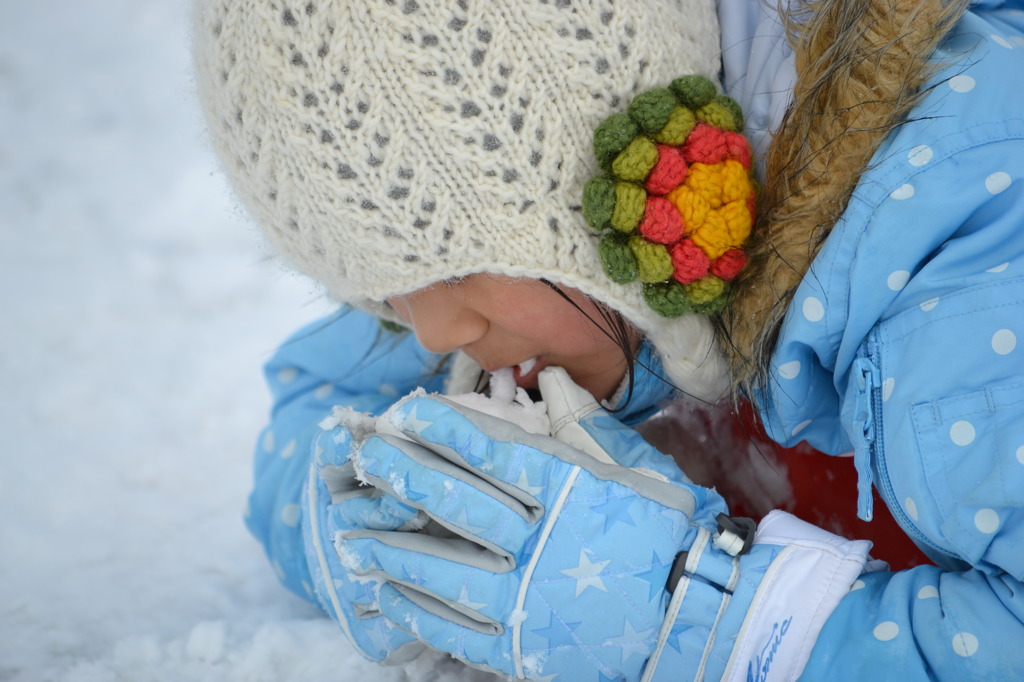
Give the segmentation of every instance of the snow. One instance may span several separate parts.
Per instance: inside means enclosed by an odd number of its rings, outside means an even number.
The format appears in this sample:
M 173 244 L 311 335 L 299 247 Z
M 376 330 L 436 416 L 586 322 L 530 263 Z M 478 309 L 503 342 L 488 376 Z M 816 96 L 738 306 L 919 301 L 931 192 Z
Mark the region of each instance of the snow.
M 516 385 L 512 368 L 503 368 L 491 373 L 489 380 L 489 395 L 470 393 L 445 396 L 449 400 L 475 411 L 513 423 L 532 434 L 550 435 L 550 424 L 545 403 L 541 401 L 533 402 L 526 390 Z M 399 407 L 403 402 L 398 402 L 395 407 Z
M 330 309 L 313 284 L 286 273 L 268 252 L 228 194 L 206 144 L 189 71 L 186 8 L 181 0 L 38 0 L 0 3 L 0 433 L 4 435 L 0 488 L 0 680 L 14 682 L 395 680 L 483 681 L 495 678 L 434 656 L 399 669 L 363 661 L 344 640 L 337 626 L 283 588 L 241 522 L 253 447 L 269 406 L 260 375 L 260 365 L 288 333 Z

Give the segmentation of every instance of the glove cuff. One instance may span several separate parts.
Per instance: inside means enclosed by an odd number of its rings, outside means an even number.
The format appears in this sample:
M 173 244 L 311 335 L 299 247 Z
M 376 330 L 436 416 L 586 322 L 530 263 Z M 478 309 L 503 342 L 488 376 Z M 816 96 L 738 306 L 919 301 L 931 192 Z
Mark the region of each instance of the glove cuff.
M 738 577 L 723 588 L 721 581 L 703 579 L 699 569 L 693 577 L 680 580 L 670 603 L 658 648 L 651 660 L 642 680 L 718 679 L 731 681 L 750 680 L 793 680 L 801 674 L 824 623 L 864 570 L 871 542 L 847 540 L 807 523 L 787 513 L 774 510 L 759 523 L 751 552 L 735 558 Z M 719 553 L 712 548 L 702 548 L 702 552 Z
M 755 537 L 755 547 L 780 548 L 759 584 L 737 634 L 731 657 L 721 674 L 722 680 L 796 680 L 802 672 L 824 624 L 865 568 L 871 543 L 867 541 L 851 541 L 807 523 L 788 513 L 774 510 L 761 521 Z M 739 589 L 733 599 L 741 598 Z

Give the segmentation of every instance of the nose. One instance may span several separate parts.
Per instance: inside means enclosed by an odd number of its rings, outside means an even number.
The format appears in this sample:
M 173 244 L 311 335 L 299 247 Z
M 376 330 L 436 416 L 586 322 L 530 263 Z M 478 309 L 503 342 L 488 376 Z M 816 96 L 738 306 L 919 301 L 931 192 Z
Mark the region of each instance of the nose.
M 440 285 L 388 300 L 395 309 L 412 327 L 421 346 L 433 353 L 449 353 L 471 344 L 484 336 L 488 328 L 487 318 L 473 307 L 466 304 L 455 290 Z

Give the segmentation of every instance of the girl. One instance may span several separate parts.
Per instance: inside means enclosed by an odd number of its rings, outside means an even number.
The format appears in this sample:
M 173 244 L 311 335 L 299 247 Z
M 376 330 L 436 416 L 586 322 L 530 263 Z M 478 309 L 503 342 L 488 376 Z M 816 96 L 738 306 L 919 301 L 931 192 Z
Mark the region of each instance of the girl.
M 1021 540 L 1020 362 L 1015 340 L 1022 282 L 1017 275 L 1021 128 L 1007 93 L 1020 92 L 1020 18 L 1013 11 L 956 3 L 819 2 L 783 20 L 755 2 L 719 2 L 702 1 L 482 3 L 308 2 L 292 6 L 240 1 L 204 3 L 197 13 L 196 50 L 200 89 L 215 140 L 235 189 L 284 255 L 340 299 L 416 333 L 379 341 L 375 318 L 354 310 L 298 333 L 267 366 L 276 409 L 259 449 L 248 520 L 287 586 L 323 606 L 365 656 L 400 663 L 427 645 L 489 670 L 541 679 L 890 678 L 1002 679 L 1020 665 Z M 627 428 L 650 415 L 670 388 L 713 401 L 726 389 L 726 353 L 774 438 L 786 444 L 803 439 L 832 455 L 853 451 L 861 485 L 859 514 L 870 519 L 872 483 L 906 530 L 937 564 L 893 573 L 867 560 L 866 548 L 773 511 L 754 529 Z M 404 395 L 416 388 L 462 394 L 482 371 L 511 373 L 518 387 L 541 391 L 554 436 L 538 435 L 436 396 Z M 724 84 L 748 109 L 747 136 L 766 157 L 761 222 L 743 272 L 746 148 L 735 141 L 735 107 L 683 73 L 717 77 L 724 50 Z M 352 458 L 370 489 L 355 484 Z

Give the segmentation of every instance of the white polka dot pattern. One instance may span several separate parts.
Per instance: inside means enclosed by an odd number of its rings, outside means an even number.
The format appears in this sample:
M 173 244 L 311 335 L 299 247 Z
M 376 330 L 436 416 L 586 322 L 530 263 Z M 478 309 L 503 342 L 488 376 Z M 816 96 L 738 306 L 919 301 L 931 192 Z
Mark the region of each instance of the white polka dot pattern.
M 905 270 L 899 270 L 891 273 L 887 279 L 887 285 L 890 290 L 894 291 L 898 291 L 905 287 L 909 281 L 910 277 L 910 272 Z
M 1010 175 L 1002 171 L 993 173 L 986 178 L 985 183 L 985 187 L 991 194 L 996 195 L 1006 190 L 1010 185 L 1012 181 Z
M 281 520 L 286 526 L 293 527 L 297 525 L 299 519 L 300 511 L 298 504 L 291 503 L 283 506 L 281 512 Z
M 975 514 L 974 521 L 976 529 L 985 534 L 992 534 L 996 532 L 1000 525 L 1000 518 L 998 513 L 992 509 L 981 509 Z
M 800 375 L 801 367 L 801 363 L 798 361 L 793 361 L 780 365 L 778 369 L 780 377 L 784 379 L 793 379 Z
M 998 355 L 1007 355 L 1015 349 L 1017 341 L 1016 336 L 1010 329 L 1003 329 L 998 331 L 992 336 L 991 343 L 992 348 Z
M 804 300 L 802 308 L 803 314 L 806 319 L 811 322 L 819 322 L 824 316 L 825 312 L 824 307 L 820 300 L 814 297 L 809 297 Z
M 957 446 L 965 446 L 970 444 L 974 441 L 976 434 L 974 426 L 969 422 L 965 420 L 961 420 L 954 423 L 950 429 L 950 438 Z
M 968 75 L 960 74 L 949 79 L 948 84 L 953 91 L 959 93 L 967 93 L 974 89 L 976 84 L 975 79 Z
M 890 193 L 890 197 L 895 200 L 900 201 L 909 199 L 913 197 L 915 193 L 915 188 L 910 183 L 902 185 Z
M 874 637 L 878 640 L 884 642 L 890 641 L 894 639 L 899 635 L 900 629 L 898 624 L 892 621 L 887 621 L 881 623 L 874 628 L 873 633 Z
M 928 145 L 919 145 L 911 150 L 908 155 L 908 161 L 913 166 L 922 166 L 930 162 L 933 156 L 933 151 Z
M 953 650 L 958 656 L 965 657 L 973 656 L 977 652 L 979 645 L 978 638 L 973 634 L 966 632 L 961 632 L 954 636 L 952 643 Z

